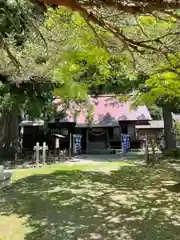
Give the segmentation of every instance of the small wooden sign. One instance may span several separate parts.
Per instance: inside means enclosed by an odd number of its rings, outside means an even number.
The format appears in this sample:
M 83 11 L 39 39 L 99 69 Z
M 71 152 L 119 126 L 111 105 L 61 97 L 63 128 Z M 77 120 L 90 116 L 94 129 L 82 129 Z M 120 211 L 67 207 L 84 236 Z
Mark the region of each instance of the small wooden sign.
M 60 144 L 59 143 L 59 138 L 56 138 L 55 145 L 56 148 L 59 148 Z

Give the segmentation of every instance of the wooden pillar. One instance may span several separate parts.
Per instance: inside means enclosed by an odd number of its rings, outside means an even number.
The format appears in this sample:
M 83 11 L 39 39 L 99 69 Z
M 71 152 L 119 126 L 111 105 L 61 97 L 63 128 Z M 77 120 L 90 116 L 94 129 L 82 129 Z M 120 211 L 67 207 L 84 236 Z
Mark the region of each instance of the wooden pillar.
M 42 153 L 42 161 L 43 165 L 46 164 L 46 151 L 48 150 L 48 146 L 46 146 L 46 142 L 43 142 Z
M 89 151 L 89 129 L 87 127 L 86 132 L 86 153 L 90 152 Z
M 150 161 L 149 156 L 149 151 L 148 144 L 148 140 L 149 139 L 145 138 L 145 161 L 147 164 L 148 166 L 149 164 L 149 159 Z
M 110 149 L 110 145 L 109 136 L 109 132 L 108 128 L 104 131 L 106 131 L 106 136 L 105 136 L 107 141 L 107 145 L 108 149 Z
M 69 137 L 69 157 L 73 156 L 72 155 L 72 132 L 70 132 Z
M 23 149 L 23 145 L 24 131 L 24 126 L 21 126 L 20 131 L 20 141 L 21 149 Z
M 122 133 L 122 127 L 120 123 L 119 122 L 119 127 L 120 137 Z
M 122 148 L 122 141 L 121 143 L 122 137 L 122 128 L 120 122 L 119 123 L 119 142 L 120 146 L 119 146 L 121 150 Z
M 156 161 L 155 147 L 155 141 L 153 138 L 151 141 L 152 155 L 152 165 L 155 165 Z
M 36 167 L 37 166 L 38 166 L 40 159 L 40 147 L 39 142 L 37 142 L 33 149 L 35 154 Z

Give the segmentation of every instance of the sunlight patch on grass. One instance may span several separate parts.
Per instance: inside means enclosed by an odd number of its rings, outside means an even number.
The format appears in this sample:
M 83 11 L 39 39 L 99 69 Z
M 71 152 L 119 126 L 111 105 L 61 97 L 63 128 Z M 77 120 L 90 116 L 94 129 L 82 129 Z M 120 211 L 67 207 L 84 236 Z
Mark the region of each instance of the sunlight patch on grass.
M 36 169 L 15 170 L 14 181 L 11 187 L 0 194 L 0 230 L 3 231 L 2 240 L 68 240 L 80 240 L 84 239 L 93 240 L 97 239 L 110 240 L 147 240 L 151 239 L 164 240 L 180 240 L 180 192 L 173 192 L 168 189 L 170 183 L 175 183 L 174 175 L 167 169 L 161 166 L 149 167 L 134 165 L 127 162 L 116 162 L 102 163 L 93 164 L 58 164 Z M 9 232 L 9 223 L 13 223 L 12 230 Z M 107 169 L 111 170 L 107 175 Z M 100 169 L 103 171 L 95 171 Z
M 13 170 L 13 176 L 12 180 L 13 182 L 25 177 L 38 174 L 38 175 L 43 174 L 50 174 L 54 172 L 55 171 L 75 171 L 73 170 L 82 171 L 93 171 L 97 170 L 101 171 L 106 170 L 114 170 L 120 168 L 118 167 L 127 166 L 131 166 L 134 164 L 131 162 L 117 161 L 115 162 L 106 162 L 78 163 L 71 162 L 63 163 L 48 165 L 39 168 L 19 169 Z
M 21 218 L 17 215 L 12 214 L 9 216 L 0 216 L 0 240 L 24 240 L 24 237 L 27 232 L 28 232 L 28 228 L 25 227 L 25 219 Z

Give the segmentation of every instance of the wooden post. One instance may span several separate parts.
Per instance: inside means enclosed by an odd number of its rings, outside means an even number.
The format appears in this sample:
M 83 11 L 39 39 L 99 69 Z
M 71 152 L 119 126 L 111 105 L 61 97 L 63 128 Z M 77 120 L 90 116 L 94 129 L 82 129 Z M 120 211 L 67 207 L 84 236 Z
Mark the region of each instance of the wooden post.
M 20 141 L 21 149 L 23 149 L 23 140 L 24 132 L 24 128 L 25 127 L 21 126 L 20 133 Z
M 56 138 L 55 143 L 55 148 L 58 149 L 60 145 L 59 142 L 59 138 Z
M 55 147 L 56 151 L 55 149 L 56 158 L 59 162 L 60 154 L 60 143 L 59 138 L 56 138 L 55 143 Z
M 147 137 L 145 140 L 145 161 L 147 164 L 148 166 L 149 164 L 149 155 L 148 142 Z
M 18 155 L 16 151 L 15 156 L 15 157 L 14 161 L 15 165 L 18 159 Z
M 70 133 L 69 136 L 69 142 L 70 140 L 69 145 L 69 157 L 71 157 L 72 153 L 71 155 L 72 151 L 72 133 Z
M 40 157 L 40 147 L 39 142 L 37 142 L 35 148 L 34 148 L 36 155 L 35 154 L 36 161 L 36 165 L 40 164 L 39 163 Z
M 154 166 L 156 162 L 155 149 L 155 141 L 153 138 L 151 141 L 152 155 L 152 163 Z
M 86 132 L 86 155 L 89 151 L 89 129 L 87 127 Z
M 42 152 L 42 156 L 43 166 L 46 162 L 46 151 L 48 150 L 48 146 L 46 146 L 46 142 L 43 142 Z
M 72 139 L 72 150 L 73 154 L 76 154 L 76 146 L 75 141 L 76 137 L 75 136 L 77 135 L 73 134 Z

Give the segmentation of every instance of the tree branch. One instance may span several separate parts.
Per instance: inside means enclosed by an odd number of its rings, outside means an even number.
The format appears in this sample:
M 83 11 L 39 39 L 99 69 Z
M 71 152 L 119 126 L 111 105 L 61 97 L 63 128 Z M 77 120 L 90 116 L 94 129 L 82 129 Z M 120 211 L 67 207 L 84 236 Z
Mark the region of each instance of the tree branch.
M 1 33 L 0 32 L 1 37 L 0 42 L 0 47 L 2 47 L 6 52 L 9 58 L 18 69 L 23 66 L 20 64 L 20 63 L 10 50 L 8 45 L 6 41 L 4 39 Z
M 153 0 L 140 0 L 142 1 L 132 0 L 131 2 L 127 1 L 111 0 L 96 0 L 92 1 L 86 0 L 82 1 L 78 0 L 35 0 L 35 1 L 49 5 L 64 6 L 72 10 L 77 12 L 88 22 L 92 22 L 98 25 L 108 31 L 112 33 L 115 37 L 121 41 L 123 45 L 127 48 L 127 46 L 139 52 L 139 53 L 143 53 L 147 49 L 157 52 L 158 48 L 149 44 L 157 43 L 162 44 L 161 40 L 166 37 L 174 34 L 179 35 L 180 32 L 168 33 L 155 39 L 149 39 L 142 41 L 136 41 L 125 36 L 122 30 L 112 24 L 108 22 L 106 17 L 98 17 L 98 14 L 94 12 L 95 7 L 97 12 L 99 7 L 100 9 L 110 8 L 113 13 L 113 9 L 119 11 L 119 15 L 122 12 L 131 14 L 132 15 L 143 14 L 158 12 L 158 11 L 166 14 L 178 17 L 180 20 L 180 15 L 178 15 L 171 10 L 175 10 L 180 9 L 180 0 L 172 1 L 161 0 L 161 1 L 157 0 L 151 1 Z M 141 30 L 144 35 L 149 36 L 143 31 L 142 27 L 138 22 L 136 17 L 137 23 Z

